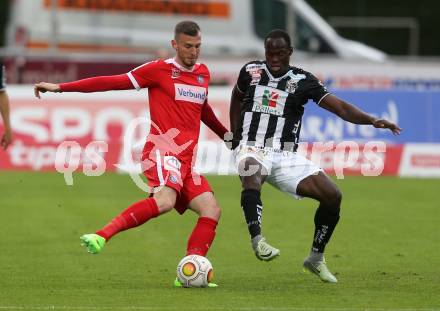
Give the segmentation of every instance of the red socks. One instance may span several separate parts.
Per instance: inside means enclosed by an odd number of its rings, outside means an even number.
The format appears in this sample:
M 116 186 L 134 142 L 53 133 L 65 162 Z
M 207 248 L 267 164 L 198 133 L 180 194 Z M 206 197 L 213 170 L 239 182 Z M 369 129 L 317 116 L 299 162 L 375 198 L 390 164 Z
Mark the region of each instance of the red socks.
M 116 217 L 102 229 L 95 233 L 103 237 L 108 241 L 113 236 L 119 232 L 138 226 L 159 215 L 159 210 L 154 198 L 148 198 L 133 204 Z M 188 240 L 187 249 L 187 255 L 194 254 L 204 256 L 206 255 L 214 239 L 217 222 L 216 220 L 206 217 L 200 217 Z
M 133 204 L 126 209 L 103 228 L 95 233 L 105 238 L 107 242 L 112 237 L 119 232 L 138 226 L 144 223 L 150 219 L 159 216 L 159 211 L 158 207 L 154 198 L 148 198 Z
M 187 255 L 191 255 L 193 254 L 197 255 L 206 256 L 207 253 L 214 239 L 216 233 L 215 232 L 217 224 L 216 220 L 206 217 L 200 217 L 188 241 L 187 250 Z

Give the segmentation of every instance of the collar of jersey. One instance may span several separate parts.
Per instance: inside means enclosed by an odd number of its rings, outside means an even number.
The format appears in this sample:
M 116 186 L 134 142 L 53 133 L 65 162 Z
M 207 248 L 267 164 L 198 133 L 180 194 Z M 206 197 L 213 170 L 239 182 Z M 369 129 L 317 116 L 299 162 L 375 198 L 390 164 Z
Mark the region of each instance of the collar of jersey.
M 191 69 L 188 69 L 179 64 L 175 59 L 176 58 L 170 58 L 166 60 L 165 59 L 165 63 L 172 64 L 180 70 L 182 71 L 189 72 L 193 72 L 197 64 L 198 66 L 199 64 L 200 63 L 196 63 Z
M 269 77 L 271 81 L 279 81 L 284 78 L 290 75 L 290 73 L 291 69 L 290 69 L 282 76 L 278 78 L 273 77 L 273 76 L 267 67 L 266 63 L 263 63 L 263 69 L 265 70 Z

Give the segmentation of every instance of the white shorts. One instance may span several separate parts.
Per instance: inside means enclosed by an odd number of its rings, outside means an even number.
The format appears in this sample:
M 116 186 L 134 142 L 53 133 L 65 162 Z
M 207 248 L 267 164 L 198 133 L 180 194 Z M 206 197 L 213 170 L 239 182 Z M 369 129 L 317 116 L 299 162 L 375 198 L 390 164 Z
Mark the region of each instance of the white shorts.
M 238 171 L 239 169 L 239 165 L 245 158 L 253 158 L 261 164 L 266 169 L 268 174 L 266 180 L 270 184 L 281 191 L 290 195 L 297 199 L 304 198 L 297 194 L 296 191 L 298 185 L 302 180 L 311 175 L 316 175 L 323 170 L 305 157 L 294 152 L 274 150 L 270 148 L 263 148 L 241 145 L 234 150 L 235 164 Z M 253 173 L 252 167 L 246 172 L 239 172 L 240 175 Z

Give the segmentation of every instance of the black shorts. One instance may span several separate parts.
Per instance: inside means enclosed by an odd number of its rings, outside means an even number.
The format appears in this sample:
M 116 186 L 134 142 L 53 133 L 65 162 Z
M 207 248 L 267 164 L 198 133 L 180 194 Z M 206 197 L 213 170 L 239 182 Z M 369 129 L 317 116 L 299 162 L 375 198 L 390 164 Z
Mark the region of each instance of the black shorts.
M 0 91 L 4 90 L 6 86 L 6 78 L 5 67 L 0 62 Z

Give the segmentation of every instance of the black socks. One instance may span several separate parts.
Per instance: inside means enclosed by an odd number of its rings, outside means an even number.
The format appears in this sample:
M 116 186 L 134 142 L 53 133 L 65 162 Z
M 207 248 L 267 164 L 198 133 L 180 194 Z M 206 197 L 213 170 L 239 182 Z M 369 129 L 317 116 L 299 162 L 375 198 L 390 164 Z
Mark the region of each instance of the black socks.
M 339 208 L 335 209 L 334 208 L 324 207 L 321 204 L 316 211 L 314 219 L 315 227 L 314 237 L 312 247 L 312 251 L 316 252 L 323 253 L 326 245 L 330 239 L 331 236 L 339 220 Z
M 256 236 L 261 234 L 261 219 L 263 206 L 260 197 L 260 191 L 253 189 L 247 189 L 242 191 L 241 198 L 241 204 L 245 217 L 249 232 L 252 239 Z

